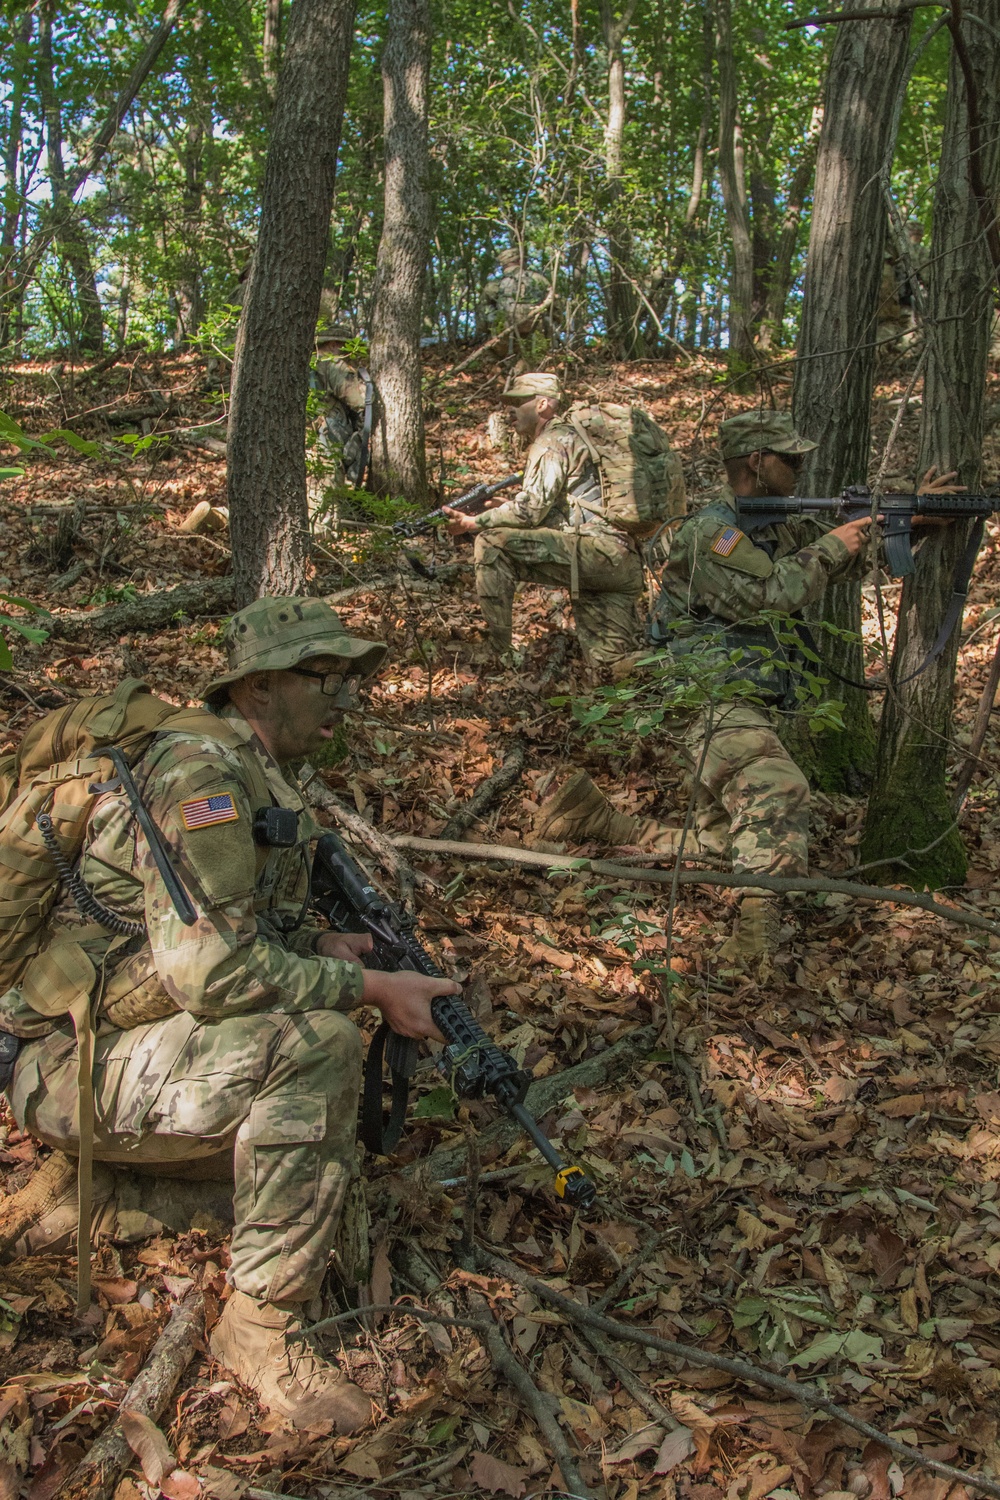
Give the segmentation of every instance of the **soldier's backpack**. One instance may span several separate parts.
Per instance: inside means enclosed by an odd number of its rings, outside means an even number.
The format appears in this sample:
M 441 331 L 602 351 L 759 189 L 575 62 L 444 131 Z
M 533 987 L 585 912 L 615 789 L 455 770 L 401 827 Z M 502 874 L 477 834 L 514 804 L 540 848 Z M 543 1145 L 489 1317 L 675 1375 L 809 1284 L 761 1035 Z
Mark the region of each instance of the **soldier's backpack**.
M 686 496 L 681 462 L 664 431 L 641 407 L 607 403 L 594 404 L 578 403 L 569 408 L 564 418 L 584 443 L 599 474 L 601 487 L 600 515 L 638 540 L 651 536 L 661 524 L 686 513 Z M 584 501 L 584 509 L 595 509 Z
M 226 723 L 203 709 L 180 708 L 154 695 L 142 681 L 128 678 L 111 694 L 83 698 L 50 713 L 29 728 L 17 752 L 0 759 L 0 995 L 18 983 L 45 940 L 47 921 L 67 872 L 79 858 L 100 784 L 116 780 L 114 764 L 101 751 L 115 745 L 131 765 L 142 755 L 156 734 L 167 728 L 202 732 L 226 744 L 232 736 Z M 52 823 L 39 828 L 39 815 L 47 814 Z

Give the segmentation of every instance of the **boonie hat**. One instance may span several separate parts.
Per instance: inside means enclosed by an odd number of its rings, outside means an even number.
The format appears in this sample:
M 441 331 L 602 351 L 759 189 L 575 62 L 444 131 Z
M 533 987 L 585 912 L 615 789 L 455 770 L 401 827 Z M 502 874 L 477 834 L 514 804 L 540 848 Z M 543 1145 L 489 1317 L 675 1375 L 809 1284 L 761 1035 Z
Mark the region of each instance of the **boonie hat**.
M 505 268 L 519 266 L 521 258 L 520 253 L 517 249 L 510 248 L 500 250 L 497 256 L 497 261 L 500 266 Z
M 378 669 L 388 653 L 385 645 L 350 636 L 344 629 L 337 612 L 322 599 L 277 596 L 258 599 L 232 616 L 224 628 L 223 641 L 228 660 L 228 672 L 207 685 L 201 697 L 209 702 L 231 684 L 256 671 L 286 670 L 319 655 L 333 655 L 353 662 L 361 676 L 368 676 Z
M 557 376 L 551 373 L 539 372 L 530 372 L 517 377 L 514 382 L 500 397 L 501 401 L 507 403 L 515 403 L 522 400 L 529 400 L 537 396 L 543 396 L 558 400 L 562 398 L 563 391 Z
M 345 324 L 332 323 L 321 319 L 317 325 L 315 335 L 315 342 L 319 344 L 327 342 L 345 342 L 355 336 L 352 330 Z
M 795 429 L 790 413 L 763 409 L 741 413 L 723 422 L 719 429 L 719 445 L 724 460 L 742 457 L 761 450 L 771 450 L 777 453 L 804 454 L 817 448 L 818 444 L 801 436 Z

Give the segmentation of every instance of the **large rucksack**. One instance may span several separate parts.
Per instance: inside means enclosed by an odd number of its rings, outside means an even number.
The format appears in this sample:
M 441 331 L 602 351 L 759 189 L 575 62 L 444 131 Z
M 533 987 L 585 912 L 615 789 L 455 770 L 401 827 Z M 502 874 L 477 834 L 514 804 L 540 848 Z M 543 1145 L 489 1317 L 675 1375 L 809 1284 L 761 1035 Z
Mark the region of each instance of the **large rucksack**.
M 128 678 L 113 693 L 80 699 L 43 717 L 28 729 L 17 752 L 0 759 L 0 995 L 18 983 L 45 941 L 47 920 L 57 898 L 67 865 L 73 866 L 81 853 L 90 816 L 99 793 L 99 784 L 116 780 L 115 766 L 101 750 L 115 745 L 131 765 L 143 754 L 156 734 L 168 728 L 201 732 L 226 744 L 233 737 L 227 725 L 207 710 L 180 708 L 152 694 L 144 682 Z M 37 820 L 45 812 L 51 820 L 47 839 Z
M 600 514 L 615 526 L 637 538 L 649 537 L 663 523 L 686 513 L 686 496 L 681 462 L 664 431 L 641 407 L 607 403 L 595 404 L 578 403 L 569 408 L 564 418 L 585 444 L 601 479 Z

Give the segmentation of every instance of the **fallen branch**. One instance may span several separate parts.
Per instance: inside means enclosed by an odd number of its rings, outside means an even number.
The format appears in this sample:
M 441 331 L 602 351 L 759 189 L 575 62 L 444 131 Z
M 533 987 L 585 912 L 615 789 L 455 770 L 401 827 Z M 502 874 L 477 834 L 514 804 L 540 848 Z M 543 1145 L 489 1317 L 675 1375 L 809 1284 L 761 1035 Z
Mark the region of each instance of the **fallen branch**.
M 743 1360 L 728 1359 L 693 1346 L 667 1340 L 640 1329 L 630 1329 L 616 1321 L 596 1315 L 504 1259 L 477 1248 L 474 1259 L 481 1268 L 529 1290 L 550 1303 L 570 1321 L 585 1330 L 591 1328 L 618 1340 L 656 1349 L 695 1365 L 718 1369 L 740 1381 L 773 1390 L 797 1404 L 811 1410 L 821 1410 L 909 1463 L 1000 1500 L 1000 1482 L 935 1460 L 859 1418 L 825 1396 L 818 1388 L 783 1378 Z M 363 1315 L 403 1313 L 423 1321 L 472 1330 L 485 1340 L 485 1328 L 478 1320 L 432 1312 L 409 1302 L 366 1306 Z M 307 1332 L 314 1333 L 343 1322 L 359 1319 L 362 1315 L 356 1308 L 314 1324 Z
M 479 1331 L 494 1366 L 518 1394 L 548 1444 L 551 1456 L 558 1463 L 564 1489 L 582 1500 L 592 1500 L 592 1491 L 585 1486 L 556 1415 L 561 1408 L 556 1397 L 539 1389 L 508 1347 L 495 1316 L 486 1300 L 478 1294 L 469 1294 L 474 1309 L 484 1314 Z
M 630 1066 L 655 1045 L 656 1033 L 653 1028 L 643 1028 L 629 1033 L 609 1048 L 568 1069 L 531 1083 L 524 1102 L 527 1109 L 539 1120 L 576 1088 L 591 1087 L 612 1081 L 626 1072 Z M 448 1144 L 438 1147 L 428 1157 L 403 1169 L 403 1175 L 411 1175 L 419 1170 L 435 1181 L 456 1177 L 464 1168 L 466 1149 L 463 1141 L 456 1145 Z M 522 1133 L 517 1122 L 504 1115 L 479 1134 L 478 1143 L 481 1160 L 487 1161 L 508 1150 Z M 529 1157 L 523 1165 L 529 1167 L 533 1163 Z
M 341 828 L 362 842 L 377 859 L 386 871 L 395 893 L 403 902 L 410 902 L 415 886 L 431 891 L 437 891 L 437 883 L 421 872 L 417 872 L 403 859 L 395 845 L 360 814 L 344 805 L 326 785 L 317 771 L 307 763 L 303 766 L 301 776 L 305 794 L 314 806 L 331 815 Z
M 170 625 L 178 614 L 189 618 L 220 616 L 228 612 L 234 604 L 233 580 L 229 577 L 205 579 L 196 584 L 184 584 L 168 590 L 158 590 L 129 601 L 90 611 L 74 611 L 53 616 L 53 634 L 69 642 L 93 635 L 118 635 L 159 630 Z
M 447 1327 L 462 1328 L 475 1332 L 485 1346 L 497 1371 L 514 1387 L 550 1445 L 551 1454 L 558 1464 L 566 1490 L 581 1500 L 593 1500 L 593 1492 L 584 1485 L 555 1414 L 559 1404 L 554 1397 L 540 1391 L 507 1346 L 495 1316 L 487 1303 L 473 1293 L 476 1302 L 480 1304 L 488 1315 L 481 1319 L 446 1312 L 436 1313 L 408 1302 L 376 1305 L 362 1310 L 355 1309 L 326 1318 L 307 1329 L 307 1333 L 314 1334 L 341 1323 L 374 1314 L 402 1313 L 411 1315 L 419 1321 L 436 1323 Z
M 174 1307 L 166 1326 L 153 1347 L 149 1360 L 129 1387 L 119 1406 L 119 1412 L 135 1412 L 155 1422 L 165 1408 L 203 1333 L 204 1325 L 204 1298 L 201 1291 L 192 1288 Z M 121 1476 L 135 1459 L 117 1417 L 104 1430 L 75 1469 L 60 1492 L 63 1500 L 111 1500 Z
M 476 821 L 519 781 L 523 773 L 526 755 L 526 742 L 519 736 L 513 742 L 500 767 L 480 783 L 471 798 L 450 817 L 441 832 L 440 838 L 445 841 L 457 838 L 469 825 Z
M 713 885 L 729 888 L 758 888 L 785 894 L 798 892 L 843 894 L 867 900 L 914 907 L 956 924 L 970 926 L 1000 936 L 1000 923 L 961 908 L 940 905 L 930 894 L 868 885 L 836 878 L 767 876 L 757 872 L 745 873 L 700 870 L 680 870 L 677 877 L 680 884 Z M 601 860 L 546 853 L 513 846 L 475 844 L 398 835 L 391 840 L 397 848 L 482 861 L 496 861 L 600 875 L 609 879 L 670 885 L 674 877 L 674 871 L 635 867 Z
M 92 366 L 76 374 L 74 378 L 74 383 L 77 388 L 85 382 L 100 375 L 113 367 L 125 354 L 127 346 L 123 345 L 105 356 Z
M 696 1346 L 665 1339 L 641 1329 L 632 1329 L 614 1320 L 596 1314 L 505 1259 L 477 1248 L 474 1259 L 481 1268 L 513 1281 L 549 1303 L 576 1325 L 624 1342 L 631 1342 L 680 1358 L 691 1364 L 723 1371 L 735 1379 L 769 1389 L 806 1408 L 824 1412 L 901 1458 L 952 1481 L 964 1484 L 1000 1500 L 1000 1482 L 927 1457 L 917 1449 L 895 1439 L 825 1396 L 817 1387 L 787 1379 L 748 1362 L 711 1353 Z

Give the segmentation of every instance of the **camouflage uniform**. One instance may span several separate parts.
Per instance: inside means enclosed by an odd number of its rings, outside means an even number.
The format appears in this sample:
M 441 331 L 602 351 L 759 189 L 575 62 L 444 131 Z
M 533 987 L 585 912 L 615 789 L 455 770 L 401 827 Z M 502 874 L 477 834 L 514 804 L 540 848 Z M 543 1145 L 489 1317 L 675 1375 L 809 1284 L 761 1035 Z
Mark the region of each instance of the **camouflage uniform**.
M 319 447 L 322 454 L 342 475 L 340 482 L 358 483 L 362 443 L 362 430 L 366 400 L 365 385 L 356 368 L 342 358 L 319 358 L 313 371 L 315 388 L 324 396 L 325 413 L 319 432 Z
M 128 918 L 145 921 L 148 936 L 113 950 L 111 935 L 85 937 L 74 907 L 63 901 L 51 925 L 49 953 L 78 933 L 103 977 L 99 1006 L 138 997 L 157 1019 L 124 1031 L 102 1018 L 95 1046 L 95 1158 L 123 1164 L 192 1162 L 232 1150 L 235 1173 L 231 1281 L 238 1290 L 273 1303 L 301 1303 L 314 1295 L 321 1284 L 352 1164 L 361 1063 L 360 1035 L 344 1013 L 358 1003 L 363 983 L 361 966 L 315 953 L 319 929 L 302 916 L 308 888 L 308 839 L 316 830 L 293 778 L 281 772 L 233 706 L 218 711 L 231 733 L 223 745 L 208 732 L 163 732 L 134 767 L 135 779 L 199 913 L 195 925 L 185 926 L 174 911 L 147 845 L 120 792 L 105 793 L 95 806 L 79 871 L 98 899 Z M 76 1048 L 71 1026 L 65 1022 L 21 1051 L 9 1097 L 17 1122 L 50 1145 L 76 1154 L 78 1148 Z M 342 635 L 317 639 L 318 609 L 337 619 L 321 601 L 262 600 L 230 621 L 230 645 L 252 662 L 254 651 L 280 669 L 328 651 L 355 658 L 362 673 L 383 659 L 385 648 Z M 251 832 L 255 812 L 267 804 L 296 810 L 300 843 L 291 849 L 258 846 Z M 254 667 L 247 664 L 211 685 L 214 694 Z M 16 1003 L 12 991 L 0 1005 Z
M 509 329 L 515 335 L 526 336 L 531 333 L 536 324 L 538 306 L 544 303 L 550 292 L 549 282 L 539 272 L 521 267 L 519 254 L 515 249 L 500 253 L 501 275 L 488 281 L 484 288 L 479 320 L 493 335 Z
M 654 617 L 675 627 L 669 635 L 681 647 L 686 627 L 738 625 L 769 609 L 793 615 L 820 598 L 829 582 L 843 581 L 864 571 L 866 557 L 850 558 L 845 545 L 812 519 L 796 520 L 755 531 L 752 539 L 740 532 L 735 497 L 727 485 L 718 499 L 685 520 L 673 538 Z M 715 853 L 731 851 L 734 869 L 785 875 L 805 874 L 808 868 L 809 787 L 804 775 L 782 745 L 767 709 L 744 701 L 703 710 L 678 729 L 677 739 L 696 778 L 696 825 L 702 846 Z M 763 431 L 746 436 L 751 413 L 723 425 L 723 456 L 732 458 L 760 448 L 796 453 L 816 446 L 797 437 L 787 416 L 767 412 Z
M 611 665 L 635 649 L 637 630 L 636 602 L 643 590 L 643 568 L 635 542 L 600 516 L 574 505 L 572 497 L 599 494 L 599 480 L 586 447 L 571 425 L 555 417 L 528 448 L 522 487 L 511 500 L 478 516 L 475 555 L 477 593 L 493 644 L 502 651 L 511 645 L 513 596 L 518 582 L 532 582 L 569 588 L 580 647 L 589 664 L 599 667 Z M 558 394 L 559 387 L 553 376 L 525 375 L 505 394 L 514 399 L 551 392 L 531 382 L 547 382 Z

